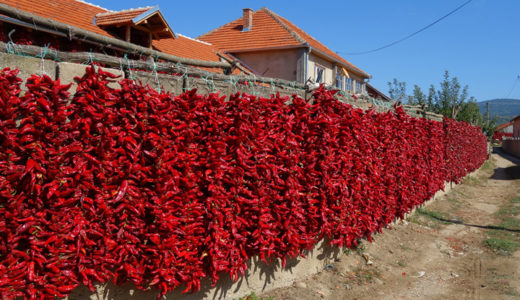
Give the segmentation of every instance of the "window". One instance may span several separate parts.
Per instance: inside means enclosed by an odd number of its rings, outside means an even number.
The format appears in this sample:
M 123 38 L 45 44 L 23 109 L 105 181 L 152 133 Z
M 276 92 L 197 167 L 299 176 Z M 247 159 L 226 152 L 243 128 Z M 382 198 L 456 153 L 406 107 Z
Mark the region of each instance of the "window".
M 345 89 L 343 90 L 351 92 L 353 91 L 353 83 L 351 78 L 346 78 L 345 81 Z
M 339 72 L 336 75 L 336 88 L 340 90 L 342 90 L 343 83 L 343 79 L 344 75 L 343 77 Z
M 318 83 L 322 83 L 325 81 L 324 74 L 325 76 L 325 72 L 324 68 L 318 65 L 315 65 L 315 82 Z
M 360 81 L 356 80 L 355 83 L 356 81 L 356 91 L 354 91 L 358 94 L 361 94 L 362 92 L 362 83 Z

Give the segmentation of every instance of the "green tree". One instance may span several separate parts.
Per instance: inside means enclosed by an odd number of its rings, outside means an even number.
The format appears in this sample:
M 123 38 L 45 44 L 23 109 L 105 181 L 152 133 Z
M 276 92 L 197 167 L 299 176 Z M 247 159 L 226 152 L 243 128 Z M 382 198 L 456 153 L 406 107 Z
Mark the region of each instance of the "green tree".
M 434 99 L 435 95 L 436 94 L 435 89 L 433 85 L 432 86 L 431 84 L 429 89 L 426 103 L 428 110 L 433 111 L 434 111 L 435 107 Z
M 430 85 L 427 96 L 418 85 L 414 85 L 413 91 L 411 95 L 406 95 L 406 82 L 401 82 L 396 79 L 388 83 L 390 97 L 397 101 L 407 100 L 410 105 L 424 105 L 426 110 L 434 112 L 459 121 L 465 121 L 471 124 L 481 127 L 487 137 L 492 135 L 496 126 L 496 120 L 488 120 L 482 115 L 474 97 L 470 97 L 468 91 L 468 86 L 461 87 L 457 77 L 450 77 L 449 71 L 445 71 L 443 78 L 437 90 L 434 85 Z
M 477 125 L 482 124 L 484 120 L 484 116 L 481 114 L 480 109 L 478 105 L 475 101 L 470 101 L 463 103 L 459 113 L 457 117 L 457 120 L 461 121 L 465 121 L 473 125 Z
M 436 90 L 433 96 L 434 107 L 436 112 L 453 119 L 457 119 L 457 116 L 466 100 L 468 100 L 468 87 L 466 84 L 462 89 L 457 77 L 450 78 L 449 72 L 445 70 L 444 76 L 444 80 L 440 84 L 439 90 Z M 472 97 L 470 100 L 474 100 Z
M 407 98 L 409 98 L 408 103 L 412 105 L 427 105 L 427 96 L 423 93 L 421 89 L 418 85 L 414 85 L 413 93 L 412 95 Z
M 389 91 L 389 95 L 393 100 L 401 102 L 407 99 L 406 90 L 406 82 L 401 82 L 394 78 L 392 82 L 388 82 Z
M 481 113 L 478 105 L 475 101 L 471 100 L 463 104 L 461 109 L 456 119 L 460 121 L 465 121 L 473 125 L 476 125 L 482 128 L 483 132 L 488 136 L 490 136 L 494 133 L 496 126 L 496 118 L 489 120 Z

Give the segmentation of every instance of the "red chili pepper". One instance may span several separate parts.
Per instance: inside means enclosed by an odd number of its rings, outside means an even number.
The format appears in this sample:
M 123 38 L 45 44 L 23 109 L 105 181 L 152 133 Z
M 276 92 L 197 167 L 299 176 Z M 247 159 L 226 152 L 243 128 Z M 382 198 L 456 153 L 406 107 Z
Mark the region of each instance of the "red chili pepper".
M 111 74 L 90 67 L 78 81 L 77 91 L 70 100 L 66 87 L 46 76 L 31 76 L 26 83 L 28 90 L 21 98 L 17 71 L 6 69 L 0 71 L 0 212 L 0 233 L 7 233 L 0 244 L 0 296 L 5 297 L 47 298 L 66 297 L 80 282 L 94 290 L 94 283 L 111 280 L 118 285 L 130 281 L 143 291 L 154 285 L 162 295 L 184 284 L 184 292 L 199 291 L 201 279 L 209 277 L 215 285 L 221 271 L 227 273 L 234 281 L 245 274 L 249 258 L 257 256 L 266 263 L 278 257 L 284 266 L 288 257 L 296 257 L 313 248 L 320 239 L 327 238 L 333 246 L 353 247 L 363 238 L 370 240 L 372 234 L 428 199 L 448 181 L 456 181 L 482 164 L 486 158 L 486 139 L 478 127 L 448 119 L 439 122 L 409 117 L 400 106 L 386 113 L 356 109 L 338 101 L 333 92 L 321 88 L 315 92 L 312 102 L 298 97 L 286 98 L 275 95 L 269 99 L 243 94 L 231 95 L 229 101 L 215 94 L 199 95 L 193 90 L 177 96 L 158 92 L 128 80 L 121 81 L 121 90 L 107 87 Z

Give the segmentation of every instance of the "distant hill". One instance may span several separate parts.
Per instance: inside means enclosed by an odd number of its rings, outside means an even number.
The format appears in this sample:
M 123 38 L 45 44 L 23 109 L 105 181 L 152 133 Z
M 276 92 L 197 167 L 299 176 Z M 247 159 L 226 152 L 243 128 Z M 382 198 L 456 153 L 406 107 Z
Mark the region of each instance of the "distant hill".
M 497 124 L 501 124 L 510 121 L 514 117 L 520 115 L 520 99 L 493 99 L 476 103 L 478 104 L 482 114 L 486 114 L 486 103 L 489 103 L 490 117 L 492 118 L 496 116 L 498 119 Z

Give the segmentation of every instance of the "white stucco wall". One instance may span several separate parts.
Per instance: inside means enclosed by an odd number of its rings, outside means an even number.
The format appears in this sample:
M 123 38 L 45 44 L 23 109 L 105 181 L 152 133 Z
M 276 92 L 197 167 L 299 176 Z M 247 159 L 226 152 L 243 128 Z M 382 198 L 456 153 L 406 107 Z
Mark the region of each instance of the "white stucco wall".
M 234 55 L 244 62 L 247 66 L 251 68 L 262 76 L 268 77 L 279 78 L 292 81 L 296 81 L 297 79 L 298 49 L 287 49 L 285 50 L 277 50 L 254 52 L 235 53 Z
M 324 68 L 325 72 L 325 77 L 324 84 L 331 86 L 336 86 L 336 75 L 334 69 L 335 64 L 320 57 L 311 53 L 308 61 L 307 79 L 310 77 L 314 82 L 316 79 L 316 70 L 315 66 L 318 65 Z M 366 93 L 366 85 L 363 79 L 354 73 L 347 70 L 348 74 L 353 81 L 352 85 L 353 89 L 349 92 L 359 94 Z M 361 82 L 362 86 L 361 90 L 356 90 L 356 82 Z M 342 67 L 338 65 L 337 71 L 342 73 L 341 69 Z
M 318 65 L 324 68 L 325 72 L 324 73 L 324 80 L 323 82 L 328 85 L 333 85 L 335 81 L 334 66 L 331 62 L 325 60 L 311 53 L 308 60 L 307 78 L 311 77 L 310 78 L 315 81 L 316 79 L 315 67 Z

